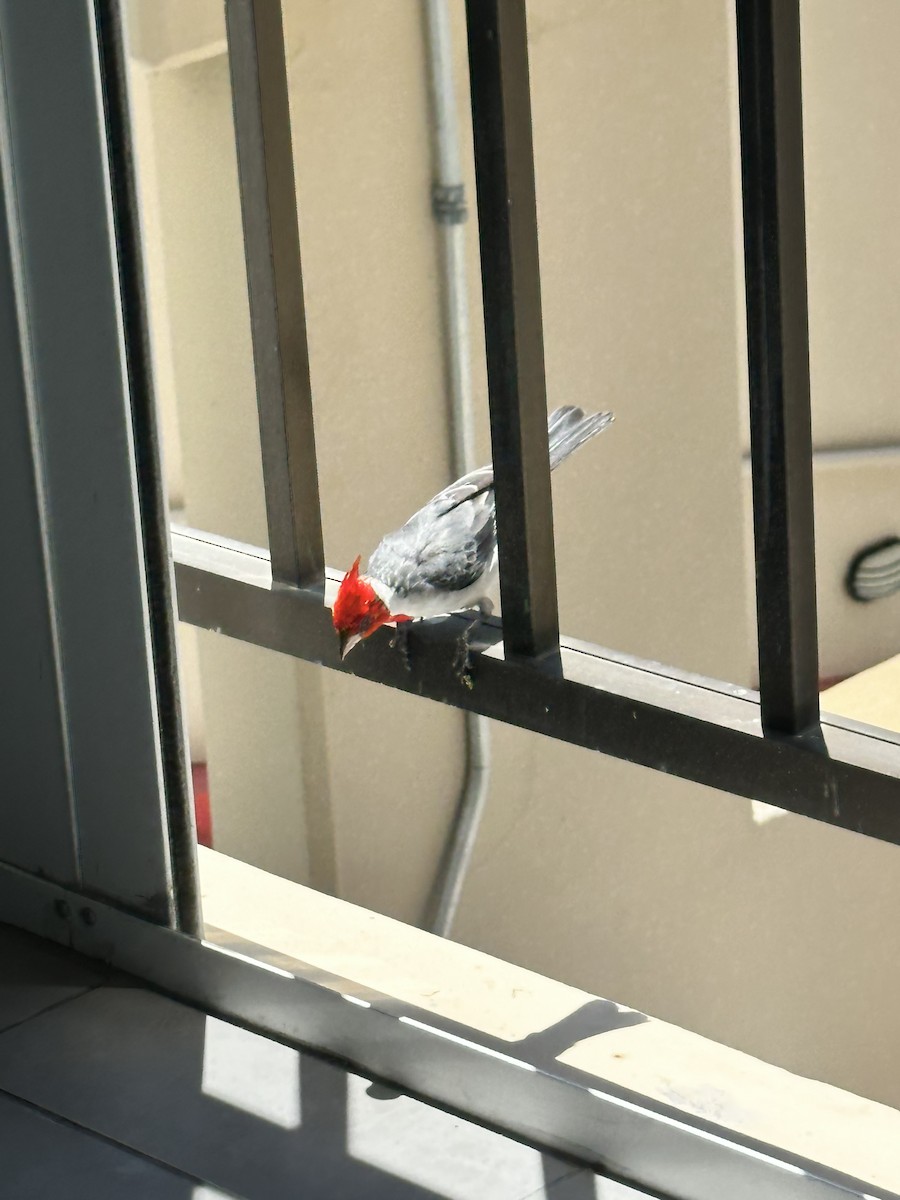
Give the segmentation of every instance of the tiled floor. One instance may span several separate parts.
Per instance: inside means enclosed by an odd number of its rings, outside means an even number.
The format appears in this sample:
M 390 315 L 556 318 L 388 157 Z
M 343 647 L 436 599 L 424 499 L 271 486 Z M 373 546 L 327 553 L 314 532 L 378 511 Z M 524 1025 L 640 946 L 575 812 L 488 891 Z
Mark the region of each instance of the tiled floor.
M 639 1200 L 638 1193 L 403 1095 L 397 1095 L 314 1055 L 302 1053 L 182 1005 L 50 944 L 0 925 L 0 1168 L 3 1197 L 21 1200 L 430 1200 Z

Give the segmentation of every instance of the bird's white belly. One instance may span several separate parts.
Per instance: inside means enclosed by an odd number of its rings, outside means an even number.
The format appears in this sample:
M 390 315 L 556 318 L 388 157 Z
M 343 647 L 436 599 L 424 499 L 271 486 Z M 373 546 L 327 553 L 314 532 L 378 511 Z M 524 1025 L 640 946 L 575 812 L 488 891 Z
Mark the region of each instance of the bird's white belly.
M 495 553 L 490 565 L 474 584 L 465 589 L 457 591 L 421 591 L 413 595 L 401 596 L 374 577 L 368 577 L 370 583 L 392 614 L 402 614 L 412 618 L 427 618 L 477 608 L 483 599 L 496 599 L 493 595 L 498 576 L 497 557 Z

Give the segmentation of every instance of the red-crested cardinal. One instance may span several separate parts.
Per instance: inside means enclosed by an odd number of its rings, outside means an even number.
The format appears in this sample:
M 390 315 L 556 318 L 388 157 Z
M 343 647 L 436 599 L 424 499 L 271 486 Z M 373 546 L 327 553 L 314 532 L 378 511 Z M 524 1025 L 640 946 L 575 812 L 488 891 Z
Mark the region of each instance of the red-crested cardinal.
M 341 583 L 333 609 L 333 624 L 339 636 L 341 658 L 385 623 L 398 623 L 478 608 L 487 616 L 494 609 L 488 594 L 497 580 L 498 564 L 493 468 L 490 464 L 465 475 L 434 497 L 399 529 L 385 536 L 370 558 L 364 576 L 359 573 L 359 556 Z M 574 450 L 609 426 L 614 415 L 606 411 L 587 416 L 581 408 L 566 405 L 552 412 L 548 424 L 551 471 L 564 461 Z

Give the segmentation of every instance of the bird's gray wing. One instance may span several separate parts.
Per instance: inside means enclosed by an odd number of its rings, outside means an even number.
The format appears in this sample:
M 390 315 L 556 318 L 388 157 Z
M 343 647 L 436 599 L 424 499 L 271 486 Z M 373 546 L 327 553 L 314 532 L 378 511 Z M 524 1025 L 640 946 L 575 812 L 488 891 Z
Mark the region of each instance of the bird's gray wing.
M 370 558 L 367 573 L 380 580 L 401 596 L 432 591 L 460 591 L 473 585 L 489 565 L 496 549 L 496 536 L 493 467 L 489 464 L 462 477 L 438 494 L 400 529 L 386 536 Z M 548 418 L 550 466 L 553 470 L 578 447 L 607 427 L 613 418 L 611 413 L 585 414 L 583 409 L 572 405 L 558 408 Z
M 402 527 L 384 538 L 369 560 L 367 574 L 374 576 L 401 595 L 436 590 L 460 591 L 475 583 L 490 562 L 496 545 L 495 514 L 492 467 L 486 466 L 466 475 L 438 494 Z
M 412 522 L 427 512 L 442 514 L 448 513 L 468 500 L 475 499 L 484 494 L 492 494 L 494 475 L 492 463 L 467 473 L 435 496 L 430 502 L 411 519 Z

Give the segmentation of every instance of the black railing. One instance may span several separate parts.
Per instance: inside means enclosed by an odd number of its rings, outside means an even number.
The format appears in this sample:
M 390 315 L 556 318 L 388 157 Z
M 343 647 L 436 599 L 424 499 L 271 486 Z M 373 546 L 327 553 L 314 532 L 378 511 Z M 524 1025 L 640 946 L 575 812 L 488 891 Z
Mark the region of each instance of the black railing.
M 504 642 L 507 655 L 541 656 L 557 651 L 559 636 L 556 572 L 552 518 L 537 223 L 525 5 L 504 0 L 467 0 L 467 22 L 486 350 L 498 535 Z
M 760 690 L 764 728 L 774 733 L 815 735 L 819 719 L 817 634 L 802 119 L 799 0 L 737 0 L 737 31 L 749 375 Z
M 191 623 L 640 764 L 900 844 L 900 737 L 837 719 L 819 721 L 800 76 L 799 0 L 736 0 L 737 16 L 761 694 L 559 638 L 548 454 L 535 195 L 524 0 L 466 0 L 489 386 L 504 622 L 482 622 L 471 676 L 462 681 L 454 665 L 461 617 L 417 625 L 411 670 L 391 648 L 386 630 L 342 665 L 321 590 L 321 536 L 279 0 L 226 0 L 272 556 L 195 530 L 174 534 L 180 616 Z M 326 571 L 326 601 L 333 597 L 339 575 Z

